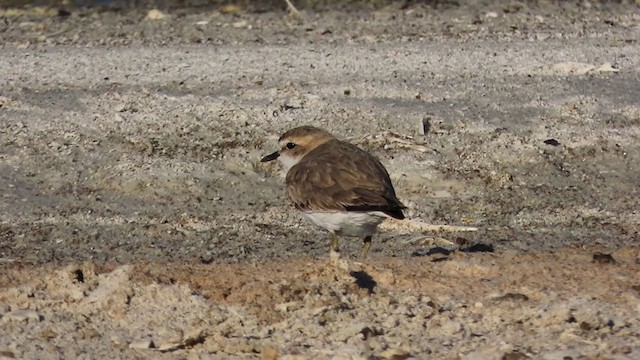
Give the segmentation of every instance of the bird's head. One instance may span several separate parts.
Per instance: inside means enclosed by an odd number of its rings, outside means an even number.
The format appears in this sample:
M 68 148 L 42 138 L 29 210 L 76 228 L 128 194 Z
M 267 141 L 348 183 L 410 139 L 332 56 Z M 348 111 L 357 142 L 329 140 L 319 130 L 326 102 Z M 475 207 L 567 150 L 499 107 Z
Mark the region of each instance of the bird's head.
M 307 154 L 322 144 L 330 140 L 335 139 L 335 137 L 326 131 L 312 126 L 303 126 L 286 131 L 279 139 L 279 150 L 272 153 L 262 158 L 260 162 L 266 162 L 278 159 L 285 169 L 287 171 L 301 160 Z

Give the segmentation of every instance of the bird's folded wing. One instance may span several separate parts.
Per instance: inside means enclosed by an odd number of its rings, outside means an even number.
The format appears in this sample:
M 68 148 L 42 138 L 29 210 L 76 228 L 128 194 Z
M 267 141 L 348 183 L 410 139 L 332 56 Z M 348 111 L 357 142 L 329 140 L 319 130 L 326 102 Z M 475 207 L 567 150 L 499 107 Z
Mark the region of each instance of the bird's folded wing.
M 382 164 L 362 151 L 353 153 L 348 157 L 337 159 L 329 159 L 320 152 L 316 155 L 302 161 L 290 169 L 286 178 L 286 187 L 288 195 L 298 209 L 305 211 L 381 211 L 395 217 L 404 207 L 396 197 L 388 174 Z

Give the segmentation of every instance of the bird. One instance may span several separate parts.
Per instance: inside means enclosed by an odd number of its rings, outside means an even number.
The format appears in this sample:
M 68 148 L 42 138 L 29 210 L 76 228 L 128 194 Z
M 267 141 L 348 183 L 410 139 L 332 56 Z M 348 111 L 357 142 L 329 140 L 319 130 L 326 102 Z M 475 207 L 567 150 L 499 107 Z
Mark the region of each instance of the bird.
M 401 220 L 405 218 L 403 211 L 406 207 L 398 198 L 389 175 L 383 164 L 371 154 L 351 143 L 337 139 L 334 135 L 322 129 L 312 126 L 301 126 L 286 131 L 278 140 L 279 150 L 263 157 L 260 162 L 278 160 L 286 173 L 285 186 L 288 197 L 296 209 L 315 225 L 328 231 L 331 237 L 331 250 L 339 253 L 338 236 L 361 238 L 363 242 L 361 260 L 367 259 L 371 243 L 380 223 L 389 218 Z

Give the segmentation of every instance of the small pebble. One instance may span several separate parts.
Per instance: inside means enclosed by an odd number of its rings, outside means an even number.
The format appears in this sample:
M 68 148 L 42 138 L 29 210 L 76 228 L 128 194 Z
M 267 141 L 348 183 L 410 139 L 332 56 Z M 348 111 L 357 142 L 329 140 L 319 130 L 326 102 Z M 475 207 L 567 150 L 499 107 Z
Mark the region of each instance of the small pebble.
M 158 20 L 163 19 L 167 17 L 162 11 L 155 9 L 153 9 L 149 11 L 147 15 L 147 18 L 153 20 Z
M 18 322 L 41 321 L 42 317 L 35 311 L 31 310 L 23 310 L 15 310 L 5 315 L 7 319 L 14 322 Z
M 147 349 L 155 347 L 152 340 L 147 338 L 148 339 L 144 339 L 136 340 L 134 341 L 129 344 L 129 348 L 134 349 Z

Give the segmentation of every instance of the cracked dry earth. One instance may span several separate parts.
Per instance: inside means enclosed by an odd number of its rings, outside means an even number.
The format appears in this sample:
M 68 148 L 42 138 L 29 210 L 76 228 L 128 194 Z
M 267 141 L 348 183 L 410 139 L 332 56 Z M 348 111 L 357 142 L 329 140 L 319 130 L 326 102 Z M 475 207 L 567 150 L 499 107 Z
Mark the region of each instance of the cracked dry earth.
M 0 18 L 0 359 L 142 358 L 157 359 L 563 359 L 636 359 L 640 357 L 640 70 L 640 13 L 637 2 L 491 2 L 379 4 L 362 7 L 300 3 L 305 20 L 294 19 L 279 8 L 225 7 L 164 5 L 150 14 L 151 4 L 74 8 L 1 8 Z M 410 221 L 386 224 L 375 238 L 367 263 L 356 263 L 360 242 L 342 239 L 342 258 L 328 256 L 328 236 L 302 220 L 285 199 L 279 167 L 258 160 L 274 149 L 278 135 L 291 127 L 311 123 L 327 129 L 375 154 L 387 166 Z M 438 232 L 424 224 L 452 226 Z

